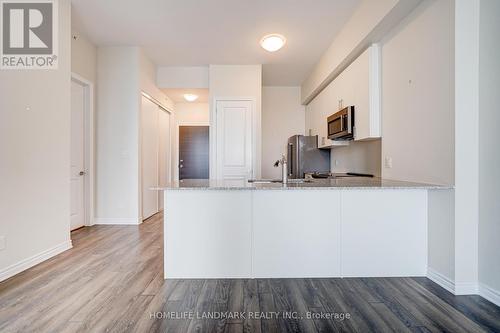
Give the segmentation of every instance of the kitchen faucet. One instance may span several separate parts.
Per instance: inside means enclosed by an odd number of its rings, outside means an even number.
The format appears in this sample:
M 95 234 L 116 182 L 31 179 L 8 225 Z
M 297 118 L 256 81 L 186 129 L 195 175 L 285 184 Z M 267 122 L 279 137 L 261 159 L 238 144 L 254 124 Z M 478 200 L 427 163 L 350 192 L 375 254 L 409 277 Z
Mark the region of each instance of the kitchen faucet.
M 287 160 L 285 155 L 283 154 L 281 159 L 276 161 L 274 164 L 274 167 L 278 167 L 281 163 L 282 169 L 282 182 L 283 184 L 287 184 L 288 182 L 288 175 Z

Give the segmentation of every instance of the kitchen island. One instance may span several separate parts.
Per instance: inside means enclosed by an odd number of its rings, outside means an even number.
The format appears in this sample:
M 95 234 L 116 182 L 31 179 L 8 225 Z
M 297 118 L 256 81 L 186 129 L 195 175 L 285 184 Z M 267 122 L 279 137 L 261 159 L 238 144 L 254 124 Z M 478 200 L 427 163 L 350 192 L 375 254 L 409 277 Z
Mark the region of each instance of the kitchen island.
M 370 178 L 350 178 L 328 179 L 296 184 L 253 184 L 243 180 L 216 181 L 202 180 L 192 180 L 173 183 L 157 189 L 165 191 L 164 242 L 164 278 L 264 278 L 425 276 L 427 272 L 427 251 L 428 191 L 448 189 L 447 187 Z

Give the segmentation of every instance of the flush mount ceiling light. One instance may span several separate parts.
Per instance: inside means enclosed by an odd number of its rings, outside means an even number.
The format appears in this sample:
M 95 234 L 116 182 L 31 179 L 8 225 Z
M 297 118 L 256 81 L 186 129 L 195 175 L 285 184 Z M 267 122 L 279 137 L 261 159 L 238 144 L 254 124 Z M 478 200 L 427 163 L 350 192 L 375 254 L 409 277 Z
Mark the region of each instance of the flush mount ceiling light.
M 286 42 L 286 38 L 283 36 L 279 34 L 270 34 L 265 36 L 261 39 L 260 44 L 264 49 L 270 52 L 274 52 L 279 50 L 280 49 L 284 46 Z
M 192 94 L 184 94 L 183 96 L 185 100 L 189 102 L 193 102 L 198 99 L 198 95 Z

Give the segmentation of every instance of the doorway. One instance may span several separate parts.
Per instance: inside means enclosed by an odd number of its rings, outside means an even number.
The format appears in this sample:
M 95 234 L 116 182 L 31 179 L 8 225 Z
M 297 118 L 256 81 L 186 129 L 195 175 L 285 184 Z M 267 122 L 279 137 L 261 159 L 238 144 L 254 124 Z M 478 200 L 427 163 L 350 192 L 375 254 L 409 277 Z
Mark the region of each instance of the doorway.
M 179 180 L 188 179 L 209 179 L 209 126 L 179 126 Z
M 70 231 L 93 224 L 92 218 L 93 214 L 93 128 L 93 84 L 75 74 L 72 74 L 71 85 L 71 124 L 70 143 L 71 147 L 70 158 Z

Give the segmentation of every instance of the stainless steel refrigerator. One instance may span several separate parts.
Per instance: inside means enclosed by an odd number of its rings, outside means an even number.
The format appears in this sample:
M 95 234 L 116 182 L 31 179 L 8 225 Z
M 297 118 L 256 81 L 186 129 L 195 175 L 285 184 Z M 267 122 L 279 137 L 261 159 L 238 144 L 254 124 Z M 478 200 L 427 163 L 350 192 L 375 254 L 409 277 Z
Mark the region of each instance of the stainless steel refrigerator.
M 330 171 L 330 149 L 318 149 L 318 140 L 317 136 L 310 136 L 296 135 L 289 138 L 287 148 L 287 152 L 288 172 L 289 178 L 304 178 L 305 173 L 320 172 L 325 173 Z

